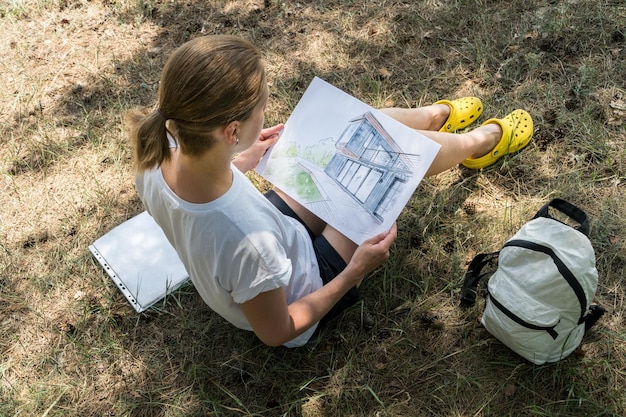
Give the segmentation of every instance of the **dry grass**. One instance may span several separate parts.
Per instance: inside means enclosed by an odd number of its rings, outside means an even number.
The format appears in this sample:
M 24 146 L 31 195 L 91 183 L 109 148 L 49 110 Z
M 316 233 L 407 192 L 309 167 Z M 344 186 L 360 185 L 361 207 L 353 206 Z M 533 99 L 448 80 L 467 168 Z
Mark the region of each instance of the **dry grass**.
M 626 107 L 626 7 L 621 0 L 515 1 L 348 1 L 4 0 L 0 9 L 0 416 L 198 416 L 202 415 L 407 416 L 617 416 L 626 415 L 626 289 L 621 279 L 626 275 L 625 139 Z M 314 349 L 273 349 L 262 346 L 251 334 L 234 330 L 204 306 L 191 286 L 180 291 L 164 305 L 137 316 L 87 251 L 87 244 L 143 209 L 134 192 L 129 148 L 121 121 L 127 108 L 153 103 L 162 64 L 172 49 L 191 37 L 214 33 L 235 33 L 253 40 L 264 52 L 272 85 L 267 125 L 284 121 L 315 74 L 374 106 L 413 106 L 473 93 L 484 99 L 487 117 L 502 116 L 515 107 L 524 107 L 535 117 L 536 135 L 529 148 L 480 173 L 459 168 L 424 182 L 399 220 L 400 236 L 390 261 L 363 284 L 364 301 L 326 330 L 324 341 Z M 574 202 L 589 213 L 601 280 L 596 299 L 610 311 L 584 341 L 581 353 L 551 366 L 532 366 L 517 357 L 479 327 L 480 306 L 465 312 L 458 307 L 458 290 L 467 260 L 475 253 L 495 250 L 548 199 L 558 196 Z

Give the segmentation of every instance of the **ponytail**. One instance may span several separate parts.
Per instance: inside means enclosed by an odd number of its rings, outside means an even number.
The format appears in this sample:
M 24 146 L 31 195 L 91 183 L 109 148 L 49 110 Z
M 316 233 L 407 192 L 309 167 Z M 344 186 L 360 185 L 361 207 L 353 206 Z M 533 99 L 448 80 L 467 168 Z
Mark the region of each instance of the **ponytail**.
M 127 122 L 129 126 L 129 134 L 134 152 L 134 158 L 135 170 L 139 173 L 157 166 L 170 159 L 169 142 L 167 136 L 166 120 L 158 111 L 140 110 L 132 110 L 127 113 Z
M 266 91 L 265 71 L 259 50 L 248 41 L 238 37 L 226 35 L 201 36 L 187 42 L 174 51 L 166 63 L 160 80 L 157 99 L 159 111 L 133 110 L 128 113 L 129 134 L 134 148 L 135 169 L 141 173 L 171 159 L 167 134 L 169 126 L 182 155 L 201 156 L 215 144 L 214 130 L 235 120 L 244 121 L 248 119 Z

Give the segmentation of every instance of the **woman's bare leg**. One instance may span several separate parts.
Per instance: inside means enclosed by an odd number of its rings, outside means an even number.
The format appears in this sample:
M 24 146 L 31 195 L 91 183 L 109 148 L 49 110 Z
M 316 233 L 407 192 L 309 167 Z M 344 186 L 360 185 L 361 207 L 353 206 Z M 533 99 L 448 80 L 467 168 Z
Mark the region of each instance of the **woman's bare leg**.
M 483 156 L 496 146 L 503 132 L 498 124 L 489 124 L 461 134 L 444 133 L 438 131 L 446 121 L 450 113 L 450 108 L 444 104 L 438 104 L 423 107 L 407 109 L 403 108 L 385 108 L 380 111 L 411 128 L 415 129 L 425 136 L 440 144 L 441 148 L 426 174 L 428 176 L 440 173 L 457 165 L 467 158 Z
M 274 190 L 302 220 L 316 236 L 323 234 L 331 245 L 344 260 L 348 264 L 358 246 L 342 234 L 319 218 L 305 207 L 300 204 L 278 188 L 274 187 Z
M 433 162 L 427 171 L 426 176 L 436 175 L 449 169 L 457 165 L 469 157 L 479 157 L 484 155 L 491 151 L 498 143 L 502 136 L 502 129 L 498 124 L 490 123 L 465 133 L 459 134 L 421 130 L 420 133 L 441 145 L 440 149 Z
M 442 104 L 437 104 L 416 108 L 386 108 L 380 109 L 380 111 L 412 129 L 438 131 L 446 121 L 450 113 L 450 109 L 448 105 Z
M 281 190 L 274 186 L 274 190 L 281 199 L 294 211 L 313 233 L 316 236 L 320 235 L 324 229 L 328 225 L 318 217 L 305 207 L 289 196 Z
M 328 224 L 322 233 L 322 234 L 330 244 L 346 263 L 347 265 L 354 254 L 358 246 L 358 245 L 353 242 L 345 236 Z

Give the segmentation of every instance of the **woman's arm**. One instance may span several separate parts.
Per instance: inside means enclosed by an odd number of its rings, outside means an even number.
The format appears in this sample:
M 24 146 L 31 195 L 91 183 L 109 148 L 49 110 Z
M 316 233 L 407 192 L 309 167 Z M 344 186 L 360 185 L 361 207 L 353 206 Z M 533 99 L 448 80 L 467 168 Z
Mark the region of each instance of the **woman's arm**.
M 369 273 L 383 263 L 389 256 L 389 249 L 396 237 L 397 231 L 395 224 L 390 230 L 364 242 L 357 250 L 345 269 L 327 284 L 318 290 L 288 305 L 286 301 L 284 290 L 280 288 L 262 293 L 241 305 L 242 309 L 254 331 L 261 341 L 270 346 L 279 346 L 297 337 L 316 323 L 354 286 L 360 282 L 365 274 Z

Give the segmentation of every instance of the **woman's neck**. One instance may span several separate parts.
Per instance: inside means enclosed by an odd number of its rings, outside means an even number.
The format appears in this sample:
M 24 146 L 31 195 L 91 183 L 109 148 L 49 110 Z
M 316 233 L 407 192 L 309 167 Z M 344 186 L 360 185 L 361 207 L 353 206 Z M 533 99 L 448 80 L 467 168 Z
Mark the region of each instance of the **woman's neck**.
M 172 149 L 171 160 L 161 165 L 163 176 L 170 189 L 179 197 L 187 202 L 200 204 L 211 202 L 226 193 L 231 187 L 233 178 L 230 149 L 221 149 L 218 145 L 200 157 L 192 157 L 182 154 L 179 149 Z

